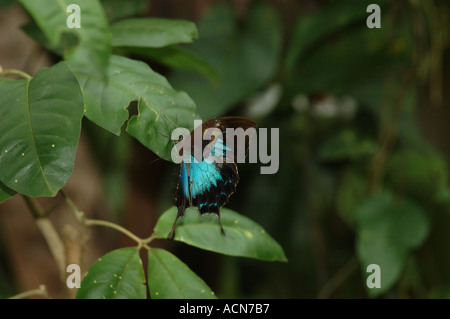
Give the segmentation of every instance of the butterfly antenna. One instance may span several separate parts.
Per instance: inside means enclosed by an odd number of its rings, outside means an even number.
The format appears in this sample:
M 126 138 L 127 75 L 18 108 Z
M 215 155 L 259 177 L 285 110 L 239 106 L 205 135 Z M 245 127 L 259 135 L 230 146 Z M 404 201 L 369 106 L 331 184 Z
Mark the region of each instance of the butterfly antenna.
M 157 161 L 163 159 L 161 157 L 157 157 L 159 158 L 155 159 L 148 164 L 151 165 Z

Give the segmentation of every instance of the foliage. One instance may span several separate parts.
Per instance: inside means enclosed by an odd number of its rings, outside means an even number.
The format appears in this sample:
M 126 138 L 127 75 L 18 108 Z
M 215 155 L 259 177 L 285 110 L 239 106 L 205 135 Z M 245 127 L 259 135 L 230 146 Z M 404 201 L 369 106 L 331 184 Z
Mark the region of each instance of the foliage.
M 43 0 L 39 2 L 24 0 L 22 4 L 35 21 L 23 28 L 29 35 L 55 53 L 62 55 L 63 60 L 51 67 L 41 69 L 32 77 L 17 71 L 10 73 L 24 76 L 19 80 L 0 78 L 0 93 L 2 97 L 0 108 L 1 181 L 0 200 L 5 200 L 17 192 L 25 196 L 55 196 L 66 183 L 72 172 L 83 116 L 109 132 L 120 135 L 122 126 L 126 123 L 126 132 L 162 158 L 170 159 L 171 131 L 177 127 L 191 128 L 197 107 L 187 93 L 174 90 L 167 80 L 143 62 L 112 54 L 112 49 L 116 47 L 155 49 L 174 52 L 174 62 L 164 58 L 166 64 L 175 64 L 180 57 L 191 62 L 192 70 L 207 65 L 192 54 L 177 49 L 174 45 L 193 41 L 197 36 L 196 25 L 188 21 L 153 18 L 137 18 L 123 19 L 110 25 L 99 1 L 70 1 L 83 9 L 83 27 L 78 29 L 67 29 L 66 24 L 67 14 L 65 8 L 68 3 Z M 138 246 L 114 250 L 99 259 L 89 270 L 77 294 L 77 298 L 146 298 L 146 281 L 152 298 L 205 298 L 216 297 L 206 283 L 176 257 L 165 250 L 153 248 L 148 245 L 154 238 L 165 238 L 169 231 L 166 223 L 174 220 L 173 209 L 162 215 L 153 236 L 141 240 L 118 225 L 87 219 L 64 194 L 78 219 L 88 225 L 103 225 L 118 229 L 137 241 Z M 271 261 L 287 261 L 282 248 L 259 225 L 235 212 L 224 209 L 222 213 L 228 236 L 216 235 L 217 229 L 211 226 L 211 215 L 184 219 L 175 239 L 194 246 L 224 254 L 242 256 Z M 148 250 L 148 281 L 145 277 L 139 254 L 141 248 Z M 137 101 L 137 114 L 131 114 L 128 107 L 133 101 Z M 163 56 L 156 51 L 148 51 L 159 60 Z M 187 230 L 198 226 L 194 237 Z
M 382 11 L 381 29 L 366 28 L 368 0 L 322 1 L 314 10 L 302 12 L 296 4 L 286 15 L 293 19 L 284 21 L 278 9 L 262 1 L 253 1 L 243 19 L 229 3 L 213 5 L 195 25 L 189 21 L 137 17 L 143 12 L 142 0 L 129 1 L 121 12 L 119 1 L 70 0 L 83 6 L 83 28 L 63 29 L 67 13 L 52 0 L 38 7 L 33 0 L 20 0 L 34 20 L 22 28 L 29 36 L 63 59 L 51 67 L 19 80 L 0 79 L 0 203 L 17 193 L 29 196 L 54 196 L 64 186 L 72 171 L 82 115 L 101 128 L 95 131 L 120 135 L 118 146 L 129 136 L 137 140 L 160 157 L 169 159 L 171 131 L 176 127 L 192 128 L 193 119 L 241 113 L 257 120 L 259 126 L 280 128 L 280 171 L 273 175 L 259 175 L 253 165 L 241 165 L 239 190 L 230 204 L 235 210 L 222 209 L 222 221 L 227 236 L 221 236 L 215 216 L 199 216 L 197 210 L 189 210 L 178 224 L 175 240 L 194 247 L 228 256 L 238 256 L 269 261 L 290 261 L 284 264 L 261 263 L 254 267 L 250 259 L 222 258 L 224 265 L 217 270 L 219 296 L 240 297 L 448 297 L 450 284 L 449 233 L 450 195 L 448 161 L 420 131 L 416 111 L 420 103 L 430 104 L 429 91 L 436 90 L 427 80 L 437 82 L 432 70 L 441 68 L 443 41 L 434 25 L 446 7 L 437 2 L 378 1 Z M 90 267 L 76 298 L 145 298 L 148 292 L 152 298 L 215 298 L 213 290 L 183 262 L 167 250 L 151 246 L 154 239 L 166 238 L 177 209 L 166 204 L 149 238 L 140 239 L 117 225 L 110 225 L 136 241 L 137 246 L 113 250 Z M 122 180 L 124 157 L 124 152 L 101 159 L 111 173 L 111 184 L 120 185 L 111 197 L 123 196 Z M 366 287 L 367 265 L 376 264 L 381 267 L 381 288 Z M 106 225 L 100 221 L 86 219 L 74 208 L 75 215 L 88 226 Z M 167 79 L 136 57 L 168 70 Z M 147 262 L 147 275 L 145 279 L 141 259 Z M 52 125 L 53 117 L 59 117 L 58 125 Z M 35 90 L 55 93 L 38 95 Z M 281 243 L 274 241 L 265 228 Z M 98 135 L 93 142 L 102 143 Z

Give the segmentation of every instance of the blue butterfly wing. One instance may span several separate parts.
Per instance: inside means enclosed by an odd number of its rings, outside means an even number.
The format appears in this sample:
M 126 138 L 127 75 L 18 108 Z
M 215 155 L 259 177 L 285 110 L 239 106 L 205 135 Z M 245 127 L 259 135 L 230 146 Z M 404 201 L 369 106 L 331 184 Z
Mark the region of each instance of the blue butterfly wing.
M 227 163 L 218 163 L 204 161 L 200 163 L 191 163 L 191 172 L 190 177 L 192 180 L 191 187 L 192 205 L 198 208 L 201 214 L 209 212 L 219 214 L 220 207 L 221 207 L 227 203 L 230 196 L 235 192 L 239 177 L 236 165 Z
M 236 191 L 236 187 L 239 181 L 239 176 L 236 164 L 236 157 L 235 150 L 232 150 L 233 161 L 229 161 L 227 150 L 231 149 L 227 147 L 226 138 L 226 127 L 241 127 L 245 129 L 249 127 L 256 127 L 256 124 L 248 119 L 235 117 L 229 117 L 225 118 L 212 119 L 202 124 L 202 130 L 212 127 L 220 128 L 223 134 L 222 139 L 218 138 L 211 151 L 210 155 L 215 156 L 221 154 L 225 159 L 224 163 L 218 163 L 206 160 L 200 161 L 191 155 L 190 163 L 181 162 L 175 202 L 178 210 L 176 219 L 169 234 L 168 239 L 173 239 L 175 232 L 176 222 L 179 217 L 184 215 L 186 207 L 191 206 L 198 207 L 201 214 L 206 213 L 216 213 L 220 219 L 220 209 L 223 205 L 227 204 L 230 196 Z M 248 139 L 245 142 L 245 150 L 248 146 Z M 191 154 L 195 154 L 193 148 Z M 221 224 L 221 229 L 223 234 L 223 229 Z M 203 148 L 207 145 L 203 144 Z
M 176 196 L 177 216 L 168 237 L 171 241 L 175 234 L 176 220 L 183 215 L 186 208 L 191 205 L 198 208 L 201 214 L 208 213 L 214 213 L 218 215 L 220 222 L 220 209 L 223 205 L 227 204 L 230 196 L 235 192 L 239 177 L 236 164 L 232 163 L 218 163 L 205 161 L 199 162 L 193 157 L 191 157 L 191 163 L 182 162 L 181 164 Z M 221 231 L 224 232 L 221 224 Z

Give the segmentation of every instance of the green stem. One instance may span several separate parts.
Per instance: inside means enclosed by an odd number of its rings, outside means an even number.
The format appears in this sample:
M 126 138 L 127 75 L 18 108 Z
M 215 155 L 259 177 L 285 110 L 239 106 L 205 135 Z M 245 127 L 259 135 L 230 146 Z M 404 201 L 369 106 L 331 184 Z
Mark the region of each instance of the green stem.
M 22 196 L 26 203 L 32 214 L 35 219 L 39 218 L 43 218 L 46 217 L 45 214 L 45 212 L 35 198 L 30 197 L 23 195 Z
M 66 267 L 65 247 L 58 233 L 51 222 L 47 217 L 42 207 L 35 198 L 22 195 L 35 220 L 36 224 L 46 241 L 58 267 L 60 274 L 61 279 L 64 280 Z
M 79 222 L 84 222 L 85 216 L 83 212 L 79 210 L 73 202 L 61 188 L 60 193 L 63 197 L 68 205 L 74 213 L 74 214 L 76 218 Z
M 8 299 L 24 299 L 29 297 L 32 296 L 38 295 L 43 296 L 47 298 L 51 298 L 49 296 L 45 285 L 40 285 L 39 288 L 23 292 L 13 296 Z
M 109 221 L 92 219 L 85 218 L 84 213 L 77 208 L 73 202 L 67 195 L 66 193 L 60 190 L 61 195 L 63 196 L 67 203 L 74 213 L 78 221 L 82 222 L 87 226 L 101 226 L 110 228 L 114 229 L 127 236 L 133 240 L 138 243 L 139 247 L 142 247 L 146 249 L 151 249 L 147 244 L 153 239 L 153 235 L 145 239 L 140 238 L 125 228 L 119 225 Z
M 150 243 L 154 238 L 154 237 L 153 233 L 152 235 L 146 238 L 142 239 L 142 242 L 146 244 Z
M 5 77 L 10 75 L 14 75 L 19 76 L 28 80 L 32 80 L 32 76 L 22 71 L 13 69 L 7 69 L 3 70 L 0 65 L 0 76 Z
M 121 226 L 117 224 L 107 221 L 103 220 L 87 219 L 83 223 L 87 226 L 102 226 L 111 228 L 116 230 L 122 233 L 135 241 L 139 244 L 141 244 L 142 243 L 142 239 L 141 239 L 128 230 Z

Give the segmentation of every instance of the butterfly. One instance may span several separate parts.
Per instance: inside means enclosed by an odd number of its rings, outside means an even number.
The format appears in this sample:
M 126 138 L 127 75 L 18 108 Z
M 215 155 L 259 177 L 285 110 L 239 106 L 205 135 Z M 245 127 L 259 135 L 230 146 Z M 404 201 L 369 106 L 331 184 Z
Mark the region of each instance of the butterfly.
M 220 217 L 220 208 L 228 203 L 230 196 L 236 191 L 236 187 L 239 181 L 239 176 L 236 162 L 242 162 L 245 158 L 245 154 L 248 149 L 251 137 L 256 133 L 256 123 L 244 117 L 222 117 L 210 119 L 194 129 L 186 140 L 190 141 L 188 148 L 191 152 L 181 160 L 179 175 L 175 198 L 175 204 L 177 208 L 177 214 L 168 237 L 169 241 L 174 238 L 176 225 L 178 218 L 183 216 L 186 208 L 192 206 L 197 207 L 200 214 L 209 213 L 217 214 L 222 234 L 225 234 Z M 201 135 L 212 130 L 218 134 L 205 139 L 202 138 L 201 143 L 195 143 L 195 134 Z M 243 135 L 231 134 L 233 128 L 236 133 L 240 128 L 247 133 Z M 203 150 L 210 158 L 200 157 L 196 154 L 204 155 Z M 222 158 L 222 161 L 211 160 L 211 158 Z

